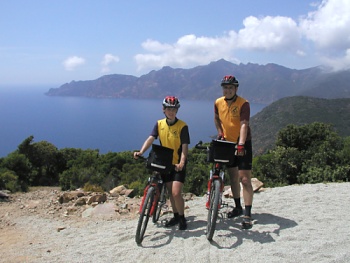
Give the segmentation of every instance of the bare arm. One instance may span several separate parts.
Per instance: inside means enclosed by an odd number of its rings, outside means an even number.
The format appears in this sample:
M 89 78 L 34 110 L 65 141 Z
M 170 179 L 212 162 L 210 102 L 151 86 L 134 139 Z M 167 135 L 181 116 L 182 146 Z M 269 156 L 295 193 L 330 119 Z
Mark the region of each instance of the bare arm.
M 246 141 L 248 134 L 249 127 L 250 111 L 250 106 L 248 102 L 247 102 L 243 104 L 241 111 L 241 119 L 240 124 L 241 126 L 240 131 L 239 140 L 238 144 L 244 145 Z
M 141 151 L 135 152 L 134 153 L 134 158 L 136 159 L 139 157 L 137 156 L 142 156 L 153 143 L 155 139 L 153 136 L 149 136 L 144 143 L 140 150 Z
M 179 164 L 175 164 L 175 170 L 177 171 L 181 171 L 183 168 L 186 162 L 188 154 L 188 144 L 182 144 L 182 151 Z
M 244 145 L 247 137 L 248 132 L 249 122 L 245 120 L 243 121 L 241 121 L 241 126 L 240 130 L 239 143 L 237 144 L 241 145 Z
M 220 119 L 218 114 L 216 112 L 214 115 L 214 123 L 218 133 L 218 137 L 223 135 L 223 130 L 222 128 Z

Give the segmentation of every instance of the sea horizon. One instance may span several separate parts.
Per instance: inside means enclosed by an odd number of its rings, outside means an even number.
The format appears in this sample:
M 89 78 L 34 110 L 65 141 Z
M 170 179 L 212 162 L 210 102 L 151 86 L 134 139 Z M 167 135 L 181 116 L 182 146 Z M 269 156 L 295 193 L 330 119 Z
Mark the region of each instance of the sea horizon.
M 0 158 L 5 157 L 16 149 L 21 142 L 30 136 L 34 136 L 34 142 L 45 141 L 53 144 L 59 149 L 67 148 L 98 149 L 100 153 L 131 151 L 139 149 L 150 133 L 157 120 L 164 118 L 162 110 L 162 101 L 158 99 L 125 99 L 103 98 L 67 97 L 48 96 L 44 95 L 50 88 L 27 89 L 23 88 L 9 89 L 0 88 L 0 121 L 2 128 L 0 132 Z M 186 122 L 189 127 L 191 140 L 190 149 L 199 141 L 209 142 L 216 133 L 213 118 L 213 109 L 214 101 L 180 100 L 181 105 L 177 117 Z M 267 105 L 251 103 L 251 117 Z

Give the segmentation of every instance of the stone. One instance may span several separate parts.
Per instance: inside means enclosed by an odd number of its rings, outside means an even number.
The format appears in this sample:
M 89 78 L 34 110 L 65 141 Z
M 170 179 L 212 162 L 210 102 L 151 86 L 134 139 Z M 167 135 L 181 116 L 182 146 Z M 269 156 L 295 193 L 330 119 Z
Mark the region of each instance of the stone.
M 81 191 L 73 191 L 69 192 L 65 192 L 60 196 L 58 201 L 59 201 L 60 204 L 67 203 L 75 199 L 78 199 L 78 197 L 81 197 L 85 195 L 85 193 Z
M 126 190 L 128 189 L 123 185 L 119 185 L 121 186 L 118 186 L 114 188 L 111 191 L 110 189 L 110 194 L 113 196 L 124 195 Z
M 97 194 L 92 196 L 88 199 L 87 204 L 89 205 L 95 202 L 100 203 L 102 203 L 106 201 L 107 199 L 107 197 L 105 193 L 101 194 Z

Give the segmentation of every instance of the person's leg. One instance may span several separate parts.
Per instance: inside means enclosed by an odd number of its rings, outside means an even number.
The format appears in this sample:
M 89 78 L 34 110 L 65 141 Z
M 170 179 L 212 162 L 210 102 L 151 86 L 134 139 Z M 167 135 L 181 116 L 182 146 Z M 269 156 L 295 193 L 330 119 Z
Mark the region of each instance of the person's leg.
M 183 183 L 176 181 L 172 181 L 174 182 L 168 182 L 167 185 L 168 190 L 170 194 L 170 199 L 173 210 L 174 213 L 178 213 L 180 215 L 184 215 L 184 200 L 182 196 L 182 191 Z
M 176 210 L 179 215 L 179 230 L 185 230 L 187 227 L 186 218 L 185 220 L 184 212 L 185 204 L 182 194 L 183 183 L 178 181 L 174 181 L 172 185 L 172 194 L 176 208 Z
M 231 190 L 235 204 L 235 205 L 234 209 L 230 212 L 229 211 L 228 216 L 229 218 L 236 217 L 242 214 L 243 210 L 241 204 L 240 195 L 241 189 L 240 184 L 240 180 L 237 167 L 231 167 L 227 169 L 228 171 L 229 176 L 230 180 Z
M 229 176 L 230 180 L 231 189 L 234 200 L 236 198 L 240 198 L 240 181 L 238 172 L 238 168 L 236 167 L 231 167 L 227 169 L 228 171 Z
M 171 203 L 172 209 L 174 213 L 178 213 L 175 203 L 175 200 L 172 194 L 173 189 L 172 191 L 173 182 L 166 182 L 166 186 L 169 194 L 169 198 Z
M 250 228 L 252 225 L 251 216 L 251 212 L 253 199 L 253 195 L 254 193 L 251 181 L 252 173 L 251 174 L 252 166 L 252 142 L 250 141 L 246 141 L 245 146 L 246 150 L 246 154 L 245 155 L 238 158 L 239 180 L 241 181 L 243 189 L 243 195 L 245 207 L 245 212 L 242 224 L 244 229 L 245 228 Z
M 243 194 L 244 202 L 245 206 L 252 206 L 253 198 L 253 193 L 254 195 L 253 188 L 251 182 L 251 170 L 239 170 L 239 177 L 243 187 Z
M 178 181 L 174 181 L 172 182 L 168 182 L 167 185 L 168 191 L 170 194 L 170 200 L 172 207 L 174 215 L 174 216 L 166 225 L 167 227 L 177 225 L 175 224 L 179 223 L 179 229 L 184 231 L 187 227 L 186 221 L 184 215 L 184 200 L 182 196 L 182 193 L 183 183 Z
M 239 177 L 240 177 L 243 188 L 243 195 L 245 207 L 243 220 L 242 225 L 243 228 L 248 229 L 252 227 L 251 213 L 253 198 L 254 191 L 251 182 L 251 170 L 239 170 Z

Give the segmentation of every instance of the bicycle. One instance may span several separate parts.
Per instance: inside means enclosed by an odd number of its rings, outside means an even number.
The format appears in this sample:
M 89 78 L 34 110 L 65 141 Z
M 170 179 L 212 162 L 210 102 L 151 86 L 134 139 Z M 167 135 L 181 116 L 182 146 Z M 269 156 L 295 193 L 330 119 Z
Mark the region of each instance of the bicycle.
M 152 217 L 153 223 L 156 223 L 159 219 L 162 209 L 166 208 L 167 191 L 166 186 L 161 177 L 161 173 L 169 173 L 171 168 L 173 167 L 171 163 L 172 157 L 172 149 L 171 152 L 171 159 L 169 158 L 170 154 L 170 151 L 163 149 L 166 148 L 156 145 L 152 145 L 152 150 L 149 157 L 147 159 L 147 168 L 153 171 L 151 177 L 149 177 L 147 184 L 145 188 L 139 211 L 139 217 L 136 231 L 135 242 L 139 245 L 143 242 L 144 236 L 148 223 L 150 217 Z M 163 151 L 167 151 L 167 154 L 161 153 L 156 154 L 156 151 Z M 141 159 L 145 160 L 146 159 L 140 156 Z M 164 166 L 164 159 L 165 161 L 166 164 Z
M 227 141 L 219 140 L 213 140 L 210 146 L 202 146 L 202 141 L 199 141 L 195 146 L 195 148 L 200 149 L 205 149 L 207 153 L 207 162 L 213 163 L 212 167 L 210 171 L 210 177 L 208 181 L 208 191 L 207 195 L 208 199 L 206 205 L 208 211 L 206 232 L 206 236 L 209 241 L 211 241 L 213 237 L 215 231 L 217 218 L 218 218 L 218 212 L 222 207 L 227 205 L 222 202 L 222 195 L 224 187 L 224 174 L 225 164 L 231 163 L 233 158 L 231 158 L 234 154 L 235 148 L 235 144 Z

